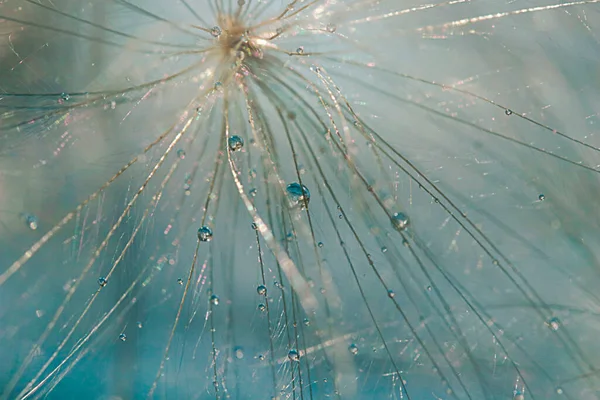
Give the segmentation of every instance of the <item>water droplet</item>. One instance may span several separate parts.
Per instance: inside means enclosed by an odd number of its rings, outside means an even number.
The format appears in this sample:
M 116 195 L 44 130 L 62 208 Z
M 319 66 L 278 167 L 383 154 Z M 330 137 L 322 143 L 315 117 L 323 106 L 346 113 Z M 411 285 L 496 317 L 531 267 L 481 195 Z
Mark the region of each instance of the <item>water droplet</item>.
M 244 357 L 244 353 L 242 348 L 238 346 L 234 347 L 234 353 L 236 358 L 238 359 L 242 359 Z
M 38 220 L 36 216 L 32 215 L 27 215 L 25 219 L 26 225 L 32 230 L 36 230 L 38 227 Z
M 253 230 L 257 230 L 258 228 L 257 224 L 253 222 L 251 225 L 251 227 Z
M 381 247 L 381 249 L 382 253 L 386 253 L 388 250 L 386 246 L 385 246 Z
M 122 341 L 126 341 L 127 339 L 127 337 L 125 333 L 121 333 L 119 336 L 119 339 Z
M 509 109 L 506 109 L 505 112 L 506 115 L 509 116 L 513 114 L 513 111 Z
M 210 228 L 206 226 L 202 226 L 198 231 L 198 239 L 203 242 L 209 242 L 211 241 L 213 237 L 213 233 L 211 229 Z
M 297 47 L 296 53 L 300 55 L 304 54 L 304 49 L 303 47 L 299 47 L 298 49 Z
M 65 92 L 61 93 L 60 97 L 62 101 L 69 101 L 70 99 L 70 95 L 67 93 L 63 93 Z
M 220 81 L 216 81 L 218 82 L 215 82 L 214 87 L 215 91 L 221 91 L 223 86 L 221 82 Z
M 299 355 L 298 351 L 294 349 L 291 349 L 288 353 L 288 357 L 290 361 L 299 361 L 300 356 Z
M 186 154 L 184 150 L 183 149 L 179 149 L 177 152 L 177 157 L 183 160 L 184 159 L 185 159 Z
M 267 290 L 266 286 L 262 285 L 259 285 L 257 288 L 257 293 L 262 296 L 265 296 L 267 292 Z
M 563 389 L 561 387 L 557 387 L 559 388 L 556 388 L 556 393 L 559 394 L 563 394 Z
M 265 356 L 263 354 L 259 354 L 258 357 L 259 360 L 263 361 L 265 360 Z
M 310 320 L 308 318 L 304 318 L 303 320 L 303 324 L 306 326 L 310 326 Z
M 318 244 L 317 244 L 319 248 L 323 248 L 324 245 L 323 242 L 318 242 Z
M 354 355 L 358 354 L 358 346 L 356 344 L 352 343 L 348 348 L 349 352 Z
M 212 296 L 211 294 L 210 300 L 211 304 L 216 305 L 220 304 L 219 303 L 219 297 L 217 295 L 213 294 Z
M 261 302 L 258 306 L 258 310 L 262 312 L 266 311 L 266 305 L 262 303 Z
M 233 151 L 239 151 L 243 148 L 244 144 L 244 142 L 242 138 L 236 135 L 232 136 L 228 139 L 229 150 Z
M 249 192 L 249 195 L 252 197 L 256 197 L 257 193 L 257 189 L 256 188 L 252 188 Z
M 143 326 L 143 325 L 141 321 L 139 321 L 137 322 L 137 326 L 140 330 Z
M 177 282 L 179 285 L 183 285 L 183 279 L 179 278 L 178 277 Z
M 326 30 L 331 33 L 333 33 L 335 32 L 337 28 L 335 24 L 331 23 L 330 23 L 326 26 Z
M 559 329 L 561 324 L 559 319 L 557 317 L 553 317 L 548 321 L 548 325 L 551 330 L 556 331 Z
M 212 36 L 216 38 L 220 36 L 222 32 L 221 28 L 217 26 L 214 26 L 211 30 L 210 32 Z
M 286 189 L 288 196 L 289 200 L 293 207 L 299 206 L 301 209 L 305 209 L 310 201 L 310 193 L 307 187 L 296 182 L 295 182 L 288 185 Z
M 545 195 L 543 194 L 539 194 L 538 198 L 540 202 L 541 201 L 544 201 L 545 199 Z
M 387 292 L 388 296 L 388 297 L 392 298 L 395 297 L 395 292 L 391 289 L 390 288 Z
M 101 277 L 98 279 L 98 283 L 100 287 L 105 287 L 107 284 L 107 279 L 103 277 Z
M 409 219 L 407 215 L 401 212 L 397 212 L 399 213 L 394 213 L 391 219 L 392 226 L 399 232 L 404 231 L 408 227 L 410 223 Z

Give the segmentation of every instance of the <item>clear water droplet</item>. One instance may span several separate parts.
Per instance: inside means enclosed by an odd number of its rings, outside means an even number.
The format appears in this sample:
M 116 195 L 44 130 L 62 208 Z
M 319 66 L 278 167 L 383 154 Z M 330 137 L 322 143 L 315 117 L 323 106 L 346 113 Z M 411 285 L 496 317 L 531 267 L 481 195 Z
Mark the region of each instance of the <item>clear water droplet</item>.
M 392 215 L 391 220 L 392 225 L 396 230 L 400 232 L 406 230 L 410 223 L 409 219 L 407 215 L 401 212 L 397 212 Z
M 210 301 L 212 305 L 218 305 L 219 303 L 219 297 L 217 295 L 213 294 L 212 296 L 211 294 Z
M 206 226 L 202 226 L 198 231 L 197 236 L 198 234 L 198 239 L 203 242 L 209 242 L 211 241 L 213 237 L 213 233 L 211 229 L 210 228 Z
M 300 356 L 299 355 L 298 351 L 294 349 L 291 349 L 288 353 L 288 357 L 290 361 L 299 361 Z
M 103 277 L 101 277 L 98 279 L 98 283 L 100 287 L 105 287 L 107 284 L 107 279 Z
M 140 330 L 143 326 L 143 325 L 141 321 L 139 321 L 137 322 L 137 326 Z
M 358 346 L 354 343 L 352 343 L 348 348 L 349 352 L 354 355 L 358 354 Z
M 27 215 L 25 219 L 26 225 L 32 230 L 36 230 L 38 227 L 38 220 L 36 216 L 34 215 Z
M 509 116 L 513 114 L 513 111 L 509 109 L 506 109 L 505 112 L 506 115 Z
M 121 333 L 119 336 L 119 339 L 122 341 L 126 341 L 127 339 L 127 337 L 125 333 Z
M 179 285 L 183 285 L 183 280 L 182 278 L 178 278 L 177 281 L 177 282 Z
M 545 195 L 543 194 L 539 194 L 538 198 L 540 202 L 541 201 L 544 201 L 545 199 Z
M 261 303 L 259 304 L 258 305 L 258 310 L 262 312 L 266 311 L 266 305 L 262 303 Z
M 177 152 L 177 157 L 183 160 L 184 159 L 185 159 L 186 154 L 184 150 L 183 149 L 179 149 Z
M 243 348 L 238 346 L 237 346 L 235 347 L 234 348 L 234 353 L 236 358 L 238 359 L 242 359 L 244 356 Z
M 62 101 L 66 101 L 65 102 L 70 100 L 70 95 L 68 93 L 62 92 L 64 93 L 61 93 L 60 97 Z
M 335 24 L 331 23 L 329 23 L 328 25 L 327 23 L 326 29 L 328 32 L 333 33 L 335 32 L 337 28 Z
M 385 246 L 381 247 L 381 249 L 382 253 L 386 253 L 388 250 L 386 246 Z
M 257 293 L 262 296 L 265 296 L 267 292 L 267 290 L 266 286 L 262 285 L 259 285 L 257 288 Z
M 296 51 L 296 53 L 300 55 L 304 54 L 304 48 L 302 47 L 298 47 Z
M 257 230 L 258 229 L 258 225 L 257 224 L 253 222 L 251 225 L 251 227 L 253 230 Z
M 236 135 L 232 136 L 228 139 L 229 150 L 233 151 L 239 151 L 243 148 L 244 144 L 244 142 L 242 138 Z
M 304 318 L 303 320 L 303 324 L 306 326 L 310 326 L 310 320 L 308 318 Z
M 222 33 L 222 31 L 220 27 L 216 26 L 214 26 L 211 30 L 210 32 L 212 36 L 216 38 L 220 36 Z
M 318 246 L 319 248 L 323 248 L 324 245 L 323 242 L 318 242 Z
M 387 291 L 388 297 L 393 298 L 395 297 L 395 292 L 391 289 L 390 289 Z
M 310 200 L 310 193 L 307 187 L 296 182 L 290 184 L 286 187 L 286 191 L 291 204 L 294 208 L 298 206 L 302 209 L 306 208 Z
M 561 324 L 559 319 L 557 317 L 553 317 L 548 321 L 548 325 L 551 330 L 556 331 L 560 328 Z
M 252 188 L 249 192 L 249 195 L 252 197 L 256 197 L 257 193 L 258 192 L 256 188 Z

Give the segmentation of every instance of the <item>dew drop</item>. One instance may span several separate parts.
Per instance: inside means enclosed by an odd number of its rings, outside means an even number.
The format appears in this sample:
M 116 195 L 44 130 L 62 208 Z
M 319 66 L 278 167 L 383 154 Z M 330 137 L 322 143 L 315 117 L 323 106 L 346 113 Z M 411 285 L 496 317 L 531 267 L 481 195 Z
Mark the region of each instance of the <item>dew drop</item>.
M 212 305 L 218 305 L 219 303 L 219 297 L 217 295 L 213 294 L 212 296 L 211 294 L 210 301 Z
M 244 356 L 243 348 L 236 346 L 234 349 L 234 353 L 236 358 L 238 359 L 242 359 Z
M 34 215 L 27 215 L 25 219 L 26 225 L 32 230 L 36 230 L 38 227 L 38 220 L 36 216 Z
M 381 249 L 382 253 L 386 253 L 388 250 L 386 246 L 385 246 L 381 247 Z
M 127 337 L 125 333 L 121 333 L 119 336 L 119 339 L 124 342 L 125 341 L 127 340 Z
M 137 326 L 140 330 L 143 326 L 143 325 L 141 321 L 139 321 L 137 322 Z
M 211 30 L 210 32 L 212 36 L 216 38 L 220 36 L 222 32 L 221 28 L 217 26 L 214 26 Z
M 324 245 L 323 242 L 318 242 L 318 244 L 317 244 L 319 248 L 323 248 Z
M 559 319 L 557 317 L 553 317 L 548 321 L 548 325 L 551 330 L 556 331 L 559 329 L 561 324 Z
M 331 23 L 330 23 L 326 26 L 326 30 L 331 33 L 333 33 L 335 32 L 337 28 L 335 24 Z
M 177 152 L 177 156 L 178 158 L 183 160 L 184 159 L 185 159 L 186 154 L 184 150 L 183 149 L 179 149 Z
M 98 279 L 98 283 L 100 287 L 105 287 L 107 284 L 107 279 L 105 277 L 101 277 Z
M 509 116 L 513 114 L 513 111 L 510 109 L 506 109 L 505 112 L 506 115 Z
M 304 318 L 303 320 L 303 324 L 306 326 L 310 326 L 310 320 L 308 318 Z
M 211 241 L 213 237 L 213 233 L 211 229 L 210 228 L 206 226 L 202 226 L 198 231 L 198 239 L 203 242 L 209 242 Z
M 290 202 L 293 207 L 299 206 L 302 210 L 306 208 L 310 200 L 310 193 L 307 187 L 296 182 L 295 182 L 288 185 L 286 189 Z
M 230 150 L 233 151 L 239 151 L 243 148 L 244 144 L 244 142 L 242 138 L 236 135 L 232 136 L 228 139 L 228 145 Z
M 258 228 L 257 224 L 253 222 L 251 225 L 251 227 L 253 230 L 257 230 Z
M 259 285 L 257 288 L 257 293 L 262 296 L 265 296 L 267 292 L 267 290 L 266 286 L 262 285 Z
M 304 49 L 303 47 L 299 47 L 298 49 L 297 47 L 296 53 L 300 55 L 304 54 Z
M 265 356 L 263 354 L 259 354 L 258 357 L 259 360 L 263 361 L 265 360 Z
M 252 188 L 249 192 L 249 195 L 252 197 L 256 197 L 257 193 L 258 192 L 256 188 Z
M 298 351 L 294 349 L 291 349 L 288 353 L 288 357 L 290 361 L 299 361 L 300 356 L 299 355 Z
M 63 93 L 65 92 L 61 93 L 60 97 L 62 101 L 69 101 L 70 99 L 70 95 L 67 93 Z
M 410 223 L 409 219 L 407 215 L 401 212 L 397 212 L 399 213 L 394 213 L 391 219 L 392 226 L 398 231 L 400 232 L 406 230 Z
M 179 278 L 178 277 L 177 282 L 179 285 L 183 285 L 183 279 Z
M 544 201 L 545 199 L 545 195 L 543 194 L 539 194 L 538 198 L 540 202 L 541 201 Z
M 357 345 L 353 343 L 348 347 L 349 352 L 354 355 L 358 354 L 358 350 L 359 350 Z
M 393 298 L 395 297 L 395 292 L 391 289 L 390 289 L 387 291 L 388 297 Z
M 261 302 L 258 306 L 258 310 L 262 312 L 266 311 L 266 305 L 262 303 Z

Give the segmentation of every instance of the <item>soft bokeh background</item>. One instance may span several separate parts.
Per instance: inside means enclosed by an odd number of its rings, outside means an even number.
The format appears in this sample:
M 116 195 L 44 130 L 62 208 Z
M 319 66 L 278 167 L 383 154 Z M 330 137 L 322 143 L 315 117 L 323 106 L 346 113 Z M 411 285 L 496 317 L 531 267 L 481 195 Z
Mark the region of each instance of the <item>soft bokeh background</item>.
M 370 268 L 346 224 L 330 222 L 327 210 L 339 217 L 334 201 L 320 202 L 315 162 L 305 157 L 303 181 L 311 191 L 311 209 L 321 261 L 332 276 L 333 284 L 316 274 L 311 237 L 299 228 L 291 255 L 296 261 L 302 255 L 321 307 L 314 315 L 290 312 L 291 287 L 279 275 L 263 242 L 275 354 L 271 354 L 266 317 L 255 289 L 262 282 L 251 221 L 228 175 L 208 219 L 216 237 L 200 251 L 190 292 L 172 342 L 155 398 L 210 399 L 214 396 L 211 327 L 207 303 L 211 279 L 220 304 L 213 306 L 214 341 L 218 354 L 217 370 L 233 399 L 291 398 L 291 376 L 286 329 L 294 318 L 306 341 L 314 398 L 335 397 L 333 381 L 344 399 L 401 399 L 398 378 L 364 305 L 368 301 L 413 399 L 453 398 L 423 348 L 431 352 L 459 398 L 517 399 L 523 388 L 511 360 L 520 367 L 531 388 L 523 398 L 598 399 L 598 258 L 598 173 L 573 164 L 598 167 L 598 153 L 515 115 L 520 114 L 593 146 L 599 146 L 600 6 L 592 1 L 568 5 L 560 1 L 460 1 L 428 7 L 421 1 L 340 1 L 326 3 L 331 15 L 306 17 L 321 27 L 335 22 L 337 35 L 301 35 L 284 38 L 289 50 L 303 45 L 306 51 L 341 51 L 341 56 L 428 81 L 451 85 L 489 99 L 514 111 L 513 115 L 480 99 L 371 68 L 337 64 L 320 57 L 292 62 L 306 75 L 313 60 L 329 72 L 360 116 L 392 146 L 402 152 L 469 216 L 512 263 L 517 284 L 499 270 L 476 243 L 434 200 L 388 161 L 380 172 L 365 139 L 358 139 L 354 153 L 361 167 L 393 206 L 409 214 L 414 235 L 424 246 L 416 251 L 427 264 L 421 270 L 384 216 L 368 214 L 377 206 L 364 187 L 355 182 L 347 165 L 320 152 L 318 160 L 350 220 L 425 346 L 420 345 Z M 142 149 L 175 123 L 207 78 L 197 74 L 157 87 L 120 94 L 124 88 L 164 78 L 192 64 L 195 56 L 168 58 L 157 51 L 179 51 L 204 42 L 189 33 L 198 21 L 184 3 L 58 0 L 34 2 L 7 0 L 0 3 L 0 92 L 37 95 L 0 98 L 0 273 L 4 271 L 50 229 L 136 155 L 140 160 L 81 211 L 0 288 L 0 387 L 16 386 L 4 396 L 13 399 L 58 350 L 41 379 L 67 359 L 36 394 L 54 398 L 145 398 L 159 369 L 194 256 L 196 237 L 218 149 L 218 105 L 198 117 L 202 123 L 176 147 L 186 154 L 172 152 L 155 179 L 147 186 L 99 255 L 93 255 L 166 148 L 165 143 L 144 154 Z M 53 113 L 59 104 L 83 101 L 88 90 L 119 93 L 63 116 Z M 246 180 L 258 190 L 256 202 L 264 213 L 281 211 L 281 204 L 266 204 L 267 188 L 274 183 L 259 177 Z M 131 247 L 76 328 L 71 330 L 142 220 Z M 296 181 L 283 133 L 277 143 L 285 182 Z M 441 316 L 446 304 L 458 320 L 472 359 Z M 333 228 L 338 226 L 365 292 L 362 298 Z M 237 156 L 247 176 L 260 152 L 247 142 L 245 152 Z M 170 166 L 181 163 L 156 206 L 151 202 Z M 492 135 L 497 132 L 573 161 L 568 162 Z M 187 0 L 211 25 L 214 21 L 205 0 Z M 51 328 L 51 320 L 75 284 L 77 288 Z M 199 166 L 188 196 L 184 187 L 196 162 Z M 470 390 L 462 391 L 442 351 Z M 457 293 L 456 286 L 482 314 L 478 318 Z M 30 353 L 33 357 L 18 382 L 11 382 Z M 127 4 L 135 4 L 176 24 L 158 20 Z M 274 227 L 278 240 L 289 234 L 289 226 Z M 278 382 L 274 393 L 269 360 L 274 363 Z M 266 112 L 277 132 L 283 132 L 272 111 Z M 287 3 L 273 0 L 267 11 L 279 10 Z M 331 317 L 322 310 L 325 296 L 331 301 Z M 315 136 L 311 142 L 317 150 L 324 144 Z M 18 123 L 46 115 L 30 125 Z M 502 339 L 501 345 L 481 319 Z M 283 305 L 280 283 L 289 302 Z M 29 228 L 33 217 L 38 229 Z

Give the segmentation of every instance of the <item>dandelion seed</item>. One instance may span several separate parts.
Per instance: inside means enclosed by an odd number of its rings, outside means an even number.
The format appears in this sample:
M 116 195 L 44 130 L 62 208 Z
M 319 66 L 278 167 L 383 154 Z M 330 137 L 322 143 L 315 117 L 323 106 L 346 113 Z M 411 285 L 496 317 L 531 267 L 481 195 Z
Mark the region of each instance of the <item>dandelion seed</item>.
M 236 1 L 178 1 L 164 7 L 155 2 L 120 0 L 86 8 L 81 1 L 63 2 L 59 9 L 40 1 L 14 0 L 0 6 L 4 25 L 0 53 L 0 213 L 0 285 L 7 308 L 0 308 L 0 339 L 14 362 L 3 370 L 2 398 L 68 398 L 74 390 L 84 397 L 161 398 L 176 385 L 178 397 L 245 398 L 424 398 L 433 396 L 451 399 L 524 398 L 594 398 L 600 380 L 595 317 L 598 306 L 596 187 L 598 172 L 594 95 L 600 91 L 593 67 L 600 62 L 594 48 L 599 24 L 596 0 L 534 4 L 460 1 L 405 4 L 395 0 Z M 123 346 L 125 326 L 143 326 L 150 327 Z M 526 208 L 533 189 L 544 205 Z M 209 379 L 186 379 L 199 373 Z

